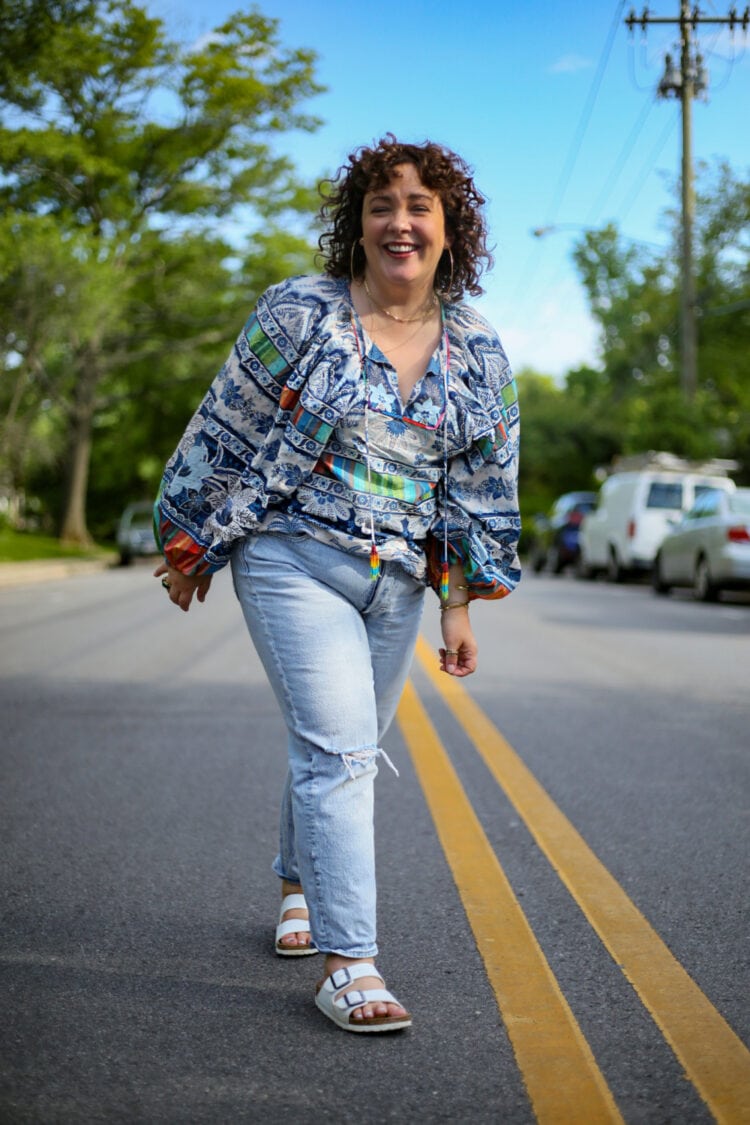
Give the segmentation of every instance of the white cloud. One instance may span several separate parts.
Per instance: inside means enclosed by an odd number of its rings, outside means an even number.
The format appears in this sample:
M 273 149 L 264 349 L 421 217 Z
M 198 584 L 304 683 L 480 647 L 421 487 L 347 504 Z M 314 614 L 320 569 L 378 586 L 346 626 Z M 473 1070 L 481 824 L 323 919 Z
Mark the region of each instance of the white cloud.
M 220 44 L 225 41 L 225 36 L 220 35 L 217 31 L 213 30 L 198 36 L 187 48 L 187 53 L 199 53 L 214 44 Z
M 573 54 L 569 54 L 561 57 L 548 68 L 548 72 L 553 73 L 576 73 L 580 71 L 592 68 L 594 64 L 592 60 L 582 56 Z

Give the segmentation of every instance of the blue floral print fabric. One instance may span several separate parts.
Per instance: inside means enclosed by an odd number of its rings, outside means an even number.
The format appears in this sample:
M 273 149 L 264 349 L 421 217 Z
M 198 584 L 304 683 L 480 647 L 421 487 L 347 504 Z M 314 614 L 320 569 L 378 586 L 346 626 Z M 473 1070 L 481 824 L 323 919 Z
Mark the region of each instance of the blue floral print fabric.
M 521 577 L 516 551 L 520 525 L 517 501 L 518 409 L 514 382 L 499 338 L 483 318 L 464 303 L 444 307 L 448 349 L 443 340 L 406 404 L 401 402 L 395 370 L 364 331 L 352 307 L 347 280 L 297 276 L 264 292 L 166 467 L 159 498 L 158 521 L 167 560 L 178 566 L 178 556 L 170 557 L 170 541 L 190 542 L 191 552 L 179 554 L 179 568 L 189 573 L 211 572 L 225 565 L 238 538 L 267 531 L 311 535 L 351 553 L 369 554 L 371 521 L 381 559 L 396 561 L 415 576 L 436 585 L 439 575 L 433 559 L 442 549 L 446 519 L 450 561 L 461 560 L 472 596 L 497 597 L 509 592 Z M 443 379 L 447 352 L 450 358 L 448 403 Z M 448 455 L 447 480 L 444 473 L 444 439 Z

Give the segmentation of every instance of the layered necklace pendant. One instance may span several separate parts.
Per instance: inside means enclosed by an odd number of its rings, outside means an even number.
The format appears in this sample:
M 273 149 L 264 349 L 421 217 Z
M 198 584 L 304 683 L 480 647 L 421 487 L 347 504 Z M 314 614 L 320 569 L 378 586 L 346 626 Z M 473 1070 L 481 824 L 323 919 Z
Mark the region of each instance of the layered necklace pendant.
M 366 294 L 373 308 L 377 310 L 390 319 L 401 324 L 409 324 L 424 321 L 430 316 L 438 304 L 438 299 L 434 292 L 431 295 L 429 300 L 422 308 L 417 315 L 409 317 L 401 317 L 389 311 L 388 309 L 377 302 L 371 292 L 367 283 L 366 277 L 363 277 L 363 286 Z
M 372 482 L 372 466 L 369 418 L 371 411 L 371 391 L 368 354 L 365 342 L 361 335 L 353 310 L 351 314 L 351 324 L 357 347 L 364 390 L 364 419 L 365 465 L 369 514 L 370 560 L 370 576 L 372 581 L 377 580 L 380 574 L 381 566 L 375 531 L 375 515 Z M 433 303 L 439 307 L 443 341 L 441 360 L 443 400 L 442 419 L 443 522 L 443 553 L 439 597 L 442 602 L 448 601 L 449 556 L 448 558 L 448 423 L 450 356 L 450 344 L 446 323 L 444 305 L 433 296 Z M 381 310 L 394 319 L 406 323 L 410 322 Z M 364 287 L 372 301 L 365 281 Z

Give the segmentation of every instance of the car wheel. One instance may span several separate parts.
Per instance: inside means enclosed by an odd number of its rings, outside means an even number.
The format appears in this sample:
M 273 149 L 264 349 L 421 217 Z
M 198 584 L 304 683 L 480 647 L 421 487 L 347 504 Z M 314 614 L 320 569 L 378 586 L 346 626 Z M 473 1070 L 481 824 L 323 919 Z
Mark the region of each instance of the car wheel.
M 705 602 L 713 602 L 717 600 L 719 595 L 719 590 L 712 581 L 708 561 L 704 556 L 700 556 L 696 563 L 694 575 L 693 590 L 694 596 L 697 600 Z
M 546 560 L 543 552 L 537 550 L 533 552 L 530 558 L 530 563 L 532 571 L 537 574 L 542 572 L 544 569 Z
M 670 585 L 664 581 L 662 574 L 661 559 L 658 554 L 654 561 L 652 576 L 652 586 L 655 593 L 661 595 L 665 595 L 669 593 L 671 589 Z
M 547 565 L 550 572 L 558 576 L 564 570 L 564 565 L 560 560 L 559 550 L 553 544 L 548 552 Z
M 619 560 L 615 546 L 610 546 L 607 568 L 607 580 L 614 583 L 621 583 L 625 581 L 626 573 Z

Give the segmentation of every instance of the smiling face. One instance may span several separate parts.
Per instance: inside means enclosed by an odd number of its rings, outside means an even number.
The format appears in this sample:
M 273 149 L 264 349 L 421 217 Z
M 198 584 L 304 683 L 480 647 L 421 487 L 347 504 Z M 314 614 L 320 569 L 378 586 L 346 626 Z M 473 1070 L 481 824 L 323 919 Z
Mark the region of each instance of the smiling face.
M 387 185 L 366 193 L 362 210 L 362 245 L 366 256 L 368 281 L 375 285 L 382 298 L 409 290 L 418 295 L 431 289 L 439 260 L 449 241 L 446 235 L 444 211 L 439 195 L 423 185 L 414 164 L 404 163 L 395 167 L 393 177 Z

